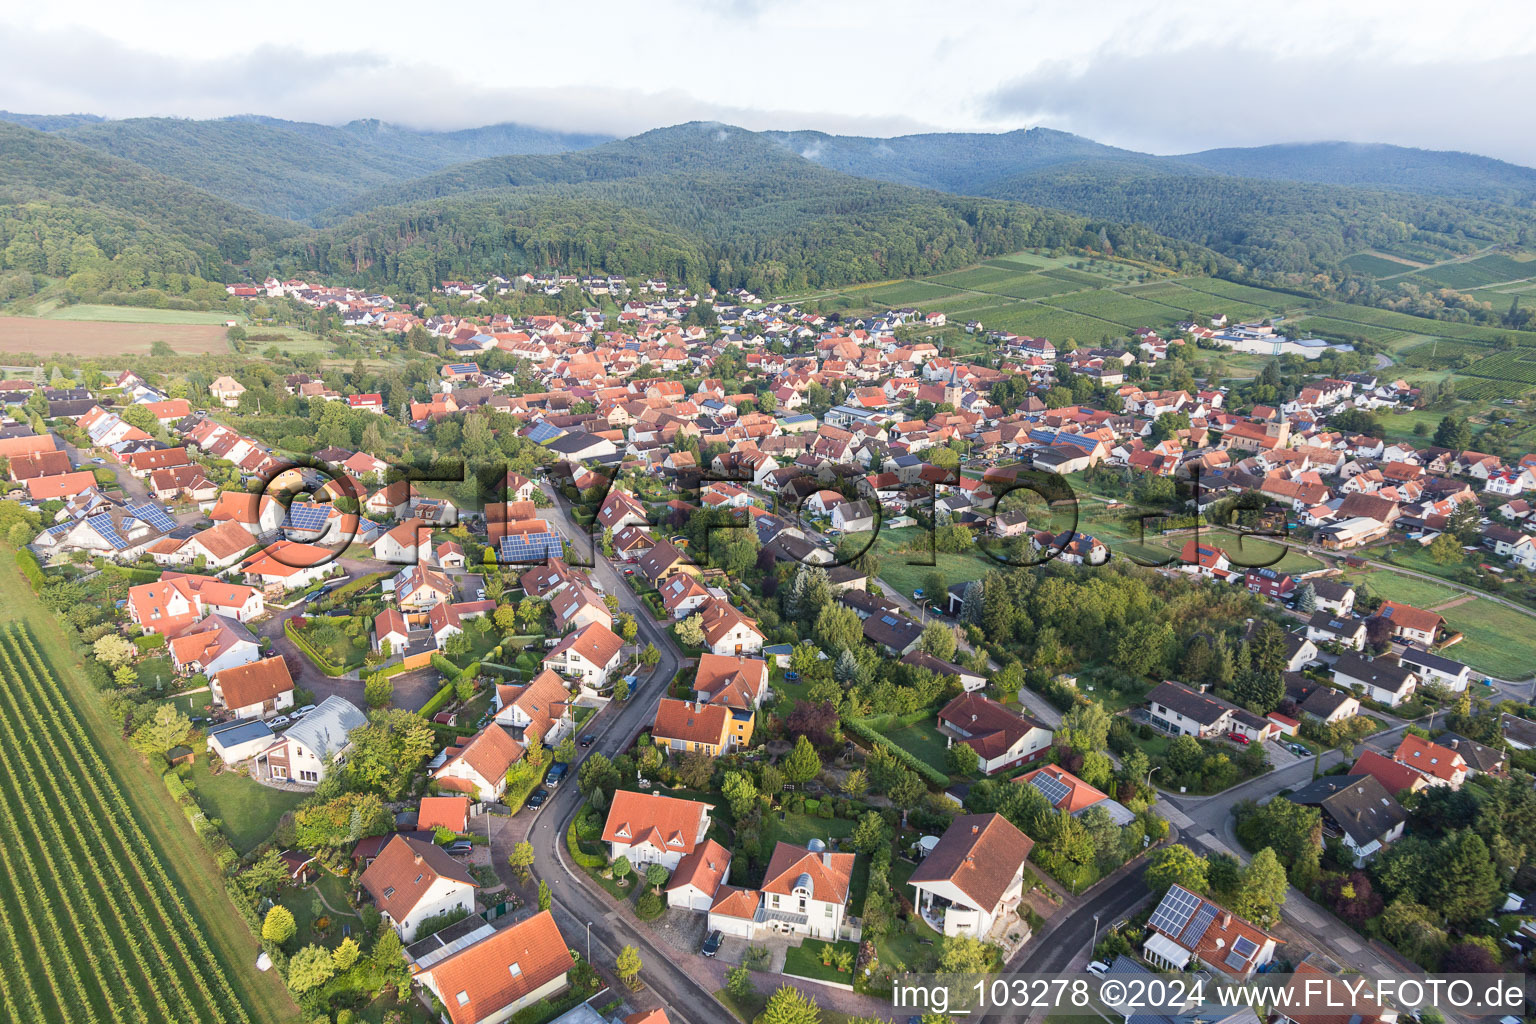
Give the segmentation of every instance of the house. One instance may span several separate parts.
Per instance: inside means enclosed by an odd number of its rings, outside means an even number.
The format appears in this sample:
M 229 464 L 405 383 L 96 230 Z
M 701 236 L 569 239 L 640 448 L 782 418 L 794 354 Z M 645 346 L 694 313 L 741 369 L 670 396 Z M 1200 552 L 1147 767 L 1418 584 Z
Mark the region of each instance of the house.
M 236 718 L 267 717 L 294 706 L 293 694 L 294 684 L 283 656 L 274 656 L 225 669 L 211 677 L 210 686 L 214 701 L 232 712 Z
M 269 545 L 256 554 L 240 563 L 240 571 L 247 579 L 257 581 L 267 592 L 280 593 L 303 588 L 323 578 L 330 569 L 336 553 L 323 547 L 284 540 Z
M 1227 580 L 1232 574 L 1231 564 L 1228 555 L 1222 548 L 1192 538 L 1183 545 L 1178 566 L 1181 571 L 1218 580 Z
M 323 780 L 328 764 L 343 756 L 350 745 L 350 733 L 368 723 L 360 710 L 343 698 L 333 695 L 325 699 L 316 709 L 292 726 L 256 757 L 259 774 L 274 780 L 316 785 Z
M 1316 609 L 1331 611 L 1342 618 L 1352 614 L 1356 593 L 1355 588 L 1350 584 L 1327 578 L 1309 580 L 1313 587 L 1316 598 Z
M 1337 643 L 1344 647 L 1358 651 L 1363 650 L 1366 642 L 1366 626 L 1364 621 L 1340 615 L 1330 610 L 1319 609 L 1311 615 L 1306 628 L 1306 638 L 1316 643 Z
M 738 711 L 723 704 L 707 704 L 697 701 L 664 698 L 659 701 L 651 731 L 653 742 L 665 750 L 678 753 L 701 751 L 713 757 L 721 756 L 734 746 L 744 746 L 750 739 L 754 712 L 750 709 Z M 732 722 L 735 716 L 740 716 L 740 723 Z
M 1355 867 L 1361 867 L 1389 844 L 1402 836 L 1407 815 L 1404 809 L 1382 783 L 1370 774 L 1319 777 L 1286 797 L 1298 805 L 1318 807 L 1321 811 L 1323 837 L 1339 840 L 1352 855 Z
M 1436 613 L 1388 600 L 1383 602 L 1376 615 L 1390 624 L 1392 636 L 1406 642 L 1432 646 L 1438 631 L 1445 623 L 1444 618 Z
M 262 719 L 237 719 L 229 722 L 210 726 L 207 730 L 207 748 L 210 753 L 216 755 L 227 765 L 234 765 L 256 755 L 270 745 L 274 736 L 272 729 Z
M 686 573 L 675 573 L 664 581 L 658 588 L 663 606 L 674 620 L 683 619 L 697 611 L 711 596 L 710 591 L 695 577 Z
M 200 673 L 211 677 L 224 670 L 253 662 L 260 657 L 260 646 L 254 635 L 239 622 L 220 614 L 213 614 L 184 629 L 168 643 L 174 670 L 181 675 Z
M 200 619 L 203 614 L 201 602 L 197 593 L 190 584 L 189 577 L 162 578 L 158 581 L 130 587 L 125 607 L 131 621 L 140 626 L 144 634 L 155 633 L 169 637 L 177 634 Z
M 444 752 L 444 762 L 432 773 L 432 778 L 441 788 L 467 794 L 481 802 L 492 802 L 500 799 L 506 788 L 508 769 L 523 756 L 524 748 L 506 729 L 493 721 L 475 735 L 461 740 Z
M 1506 762 L 1508 757 L 1505 751 L 1487 746 L 1465 737 L 1452 733 L 1444 733 L 1438 739 L 1439 745 L 1460 753 L 1466 762 L 1469 775 L 1485 774 L 1501 776 L 1507 774 Z
M 583 628 L 596 622 L 607 628 L 612 629 L 613 618 L 602 596 L 591 587 L 581 583 L 563 589 L 551 599 L 550 604 L 554 614 L 554 623 L 556 630 L 563 633 L 568 630 Z
M 704 653 L 700 657 L 694 680 L 693 689 L 697 700 L 742 710 L 759 709 L 767 692 L 769 675 L 767 662 L 761 659 L 732 655 Z
M 1354 776 L 1369 775 L 1375 778 L 1389 794 L 1415 793 L 1427 788 L 1429 784 L 1423 775 L 1416 770 L 1376 751 L 1365 748 L 1348 774 Z
M 525 746 L 535 737 L 546 747 L 553 747 L 574 729 L 569 692 L 560 676 L 553 671 L 543 670 L 526 684 L 498 685 L 493 698 L 495 706 L 495 721 L 510 732 L 512 736 Z
M 1469 683 L 1471 670 L 1468 666 L 1448 658 L 1412 647 L 1405 647 L 1399 654 L 1399 661 L 1417 673 L 1421 685 L 1439 685 L 1456 692 L 1465 691 Z
M 1166 680 L 1153 689 L 1145 699 L 1152 724 L 1174 735 L 1190 735 L 1199 738 L 1209 738 L 1227 732 L 1231 725 L 1233 708 L 1226 703 L 1177 683 Z
M 405 942 L 412 942 L 421 922 L 438 915 L 459 910 L 473 911 L 476 883 L 466 867 L 437 845 L 398 835 L 389 841 L 360 877 L 359 882 L 384 917 Z
M 700 571 L 698 566 L 690 560 L 676 547 L 668 541 L 662 540 L 654 543 L 636 562 L 637 570 L 654 586 L 660 586 L 661 582 L 674 573 L 683 572 L 697 575 Z
M 762 650 L 764 635 L 757 629 L 755 620 L 749 618 L 725 600 L 712 596 L 698 611 L 705 637 L 706 646 L 711 652 L 721 655 L 735 655 L 754 654 Z
M 875 525 L 875 514 L 867 500 L 845 502 L 834 506 L 831 516 L 833 527 L 846 533 L 861 532 L 872 530 Z
M 1346 653 L 1338 658 L 1333 667 L 1333 680 L 1341 686 L 1362 688 L 1367 698 L 1390 707 L 1396 707 L 1411 697 L 1417 686 L 1418 676 L 1411 668 L 1399 662 L 1396 657 L 1388 656 L 1373 658 L 1353 653 Z
M 987 677 L 957 664 L 936 657 L 922 650 L 912 650 L 901 657 L 902 663 L 929 670 L 939 677 L 953 676 L 958 679 L 964 691 L 973 692 L 983 689 L 987 681 Z
M 567 636 L 543 658 L 544 667 L 580 682 L 588 688 L 601 689 L 607 684 L 609 677 L 622 661 L 623 640 L 609 628 L 600 622 L 595 622 Z
M 1430 786 L 1447 786 L 1453 789 L 1459 789 L 1467 777 L 1469 769 L 1465 759 L 1458 751 L 1406 732 L 1393 755 L 1394 760 L 1419 772 Z
M 1514 750 L 1520 751 L 1536 749 L 1536 723 L 1504 711 L 1500 716 L 1500 732 L 1505 741 Z
M 708 912 L 714 901 L 716 892 L 729 881 L 731 853 L 714 840 L 706 840 L 690 854 L 682 858 L 664 889 L 669 906 L 698 911 Z
M 946 738 L 946 748 L 958 741 L 970 746 L 978 754 L 982 773 L 988 774 L 1042 758 L 1048 753 L 1053 733 L 1041 723 L 980 694 L 966 693 L 954 698 L 937 713 L 938 729 Z
M 922 636 L 923 628 L 915 621 L 893 609 L 877 611 L 863 618 L 862 629 L 864 637 L 871 643 L 883 648 L 893 656 L 902 657 L 915 650 Z
M 855 857 L 853 853 L 827 852 L 819 840 L 812 840 L 805 848 L 782 842 L 777 843 L 768 864 L 761 889 L 762 901 L 760 909 L 764 930 L 824 939 L 836 939 L 840 936 L 850 894 Z
M 375 559 L 396 564 L 409 565 L 426 562 L 431 540 L 431 530 L 421 519 L 409 518 L 392 528 L 379 534 L 373 541 L 371 545 Z
M 1278 572 L 1271 568 L 1251 568 L 1246 571 L 1244 581 L 1249 591 L 1278 601 L 1288 601 L 1293 597 L 1296 589 L 1295 579 L 1289 574 Z
M 455 594 L 453 583 L 447 572 L 422 562 L 409 565 L 399 571 L 393 578 L 395 599 L 401 611 L 409 615 L 429 612 L 440 604 L 452 602 Z
M 1103 807 L 1119 825 L 1129 824 L 1136 816 L 1129 809 L 1071 773 L 1053 764 L 1048 764 L 1012 779 L 1014 783 L 1031 785 L 1049 801 L 1052 807 L 1076 816 L 1094 806 Z
M 914 903 L 925 921 L 945 936 L 965 935 L 980 939 L 990 935 L 997 926 L 1009 927 L 1022 897 L 1025 865 L 1035 842 L 998 813 L 959 816 L 953 820 L 932 850 L 913 871 L 908 881 L 917 893 Z
M 233 378 L 227 375 L 218 377 L 208 388 L 210 395 L 226 407 L 233 408 L 239 405 L 240 397 L 247 389 Z
M 1173 884 L 1163 897 L 1149 919 L 1143 953 L 1148 962 L 1165 970 L 1183 971 L 1194 958 L 1207 967 L 1213 967 L 1233 978 L 1245 980 L 1272 960 L 1278 940 L 1217 904 L 1178 884 Z
M 711 805 L 664 795 L 620 790 L 615 792 L 606 819 L 602 839 L 609 847 L 611 858 L 625 856 L 632 865 L 659 863 L 670 871 L 675 870 L 682 859 L 695 851 L 703 842 L 709 827 Z
M 420 799 L 416 826 L 418 830 L 427 831 L 442 828 L 457 834 L 463 834 L 467 830 L 470 806 L 470 798 L 463 796 L 427 796 Z
M 645 507 L 631 494 L 626 491 L 616 488 L 610 492 L 598 511 L 597 520 L 601 529 L 617 531 L 627 526 L 644 527 L 648 526 L 648 517 Z
M 1299 711 L 1326 724 L 1330 725 L 1350 719 L 1358 715 L 1360 708 L 1359 700 L 1347 692 L 1326 686 L 1316 686 L 1298 705 Z
M 481 922 L 472 942 L 447 944 L 428 958 L 417 956 L 412 981 L 434 995 L 448 1024 L 502 1024 L 517 1013 L 558 996 L 570 987 L 570 972 L 576 964 L 568 944 L 548 910 L 542 910 L 531 917 L 497 930 Z

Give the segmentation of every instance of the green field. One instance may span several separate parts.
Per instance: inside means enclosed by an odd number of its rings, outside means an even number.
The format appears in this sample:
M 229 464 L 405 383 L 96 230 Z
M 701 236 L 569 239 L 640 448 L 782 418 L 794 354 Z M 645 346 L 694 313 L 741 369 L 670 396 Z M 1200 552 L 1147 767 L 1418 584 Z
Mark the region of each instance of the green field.
M 6 1019 L 34 1021 L 289 1021 L 298 1013 L 279 977 L 254 970 L 258 943 L 227 900 L 218 869 L 159 781 L 120 737 L 120 728 L 103 714 L 85 680 L 83 666 L 66 645 L 56 618 L 34 595 L 6 549 L 0 575 L 8 599 L 0 606 L 0 621 L 7 624 L 5 684 L 0 690 L 0 742 L 6 827 L 0 833 L 0 859 L 9 858 L 0 900 L 8 949 L 21 952 L 0 964 Z M 89 986 L 70 975 L 90 974 Z
M 1378 277 L 1387 277 L 1406 273 L 1416 270 L 1415 266 L 1383 257 L 1373 253 L 1358 253 L 1346 258 L 1343 262 L 1352 269 Z
M 899 529 L 883 529 L 874 540 L 880 560 L 879 572 L 881 580 L 910 598 L 914 589 L 921 588 L 930 573 L 937 571 L 947 586 L 980 579 L 989 571 L 1007 568 L 978 550 L 967 554 L 934 553 L 920 528 L 910 527 Z M 897 549 L 909 547 L 914 549 L 905 551 Z
M 241 769 L 229 768 L 216 775 L 210 772 L 205 757 L 200 754 L 197 763 L 179 770 L 193 792 L 199 805 L 209 817 L 216 818 L 224 823 L 224 832 L 237 852 L 242 856 L 271 837 L 283 815 L 296 809 L 306 799 L 303 793 L 276 789 L 258 783 Z
M 191 311 L 158 309 L 124 306 L 79 304 L 60 306 L 41 315 L 46 319 L 89 322 L 105 322 L 155 324 L 221 325 L 232 319 L 244 322 L 244 317 L 220 311 Z

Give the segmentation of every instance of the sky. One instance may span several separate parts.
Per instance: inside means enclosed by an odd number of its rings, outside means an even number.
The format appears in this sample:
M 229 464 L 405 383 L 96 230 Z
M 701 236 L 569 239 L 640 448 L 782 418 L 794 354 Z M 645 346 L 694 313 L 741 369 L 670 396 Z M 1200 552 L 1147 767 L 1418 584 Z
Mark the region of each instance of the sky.
M 549 128 L 625 135 L 690 120 L 718 120 L 752 129 L 814 129 L 838 134 L 889 135 L 928 131 L 1001 131 L 1045 125 L 1123 147 L 1163 154 L 1217 147 L 1336 139 L 1464 150 L 1536 166 L 1536 133 L 1525 130 L 1536 91 L 1536 5 L 1498 0 L 1468 6 L 1405 0 L 1207 2 L 1203 0 L 1032 2 L 880 0 L 660 0 L 445 7 L 385 0 L 363 5 L 267 0 L 262 4 L 218 5 L 171 0 L 79 0 L 0 9 L 0 52 L 6 53 L 0 108 L 29 113 L 202 117 L 254 114 L 332 124 L 371 117 L 419 128 L 457 129 L 510 120 Z

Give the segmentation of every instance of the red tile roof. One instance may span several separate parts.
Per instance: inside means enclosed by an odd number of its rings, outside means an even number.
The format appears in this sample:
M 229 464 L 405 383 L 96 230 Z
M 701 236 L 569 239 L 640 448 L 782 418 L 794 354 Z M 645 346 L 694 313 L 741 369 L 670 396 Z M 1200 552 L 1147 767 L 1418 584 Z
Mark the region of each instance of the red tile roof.
M 218 672 L 215 678 L 227 707 L 232 709 L 261 704 L 293 689 L 293 681 L 283 657 L 274 656 Z
M 527 919 L 500 930 L 431 966 L 430 975 L 452 1024 L 472 1024 L 492 1016 L 528 994 L 543 987 L 574 967 L 574 958 L 550 911 L 542 911 Z

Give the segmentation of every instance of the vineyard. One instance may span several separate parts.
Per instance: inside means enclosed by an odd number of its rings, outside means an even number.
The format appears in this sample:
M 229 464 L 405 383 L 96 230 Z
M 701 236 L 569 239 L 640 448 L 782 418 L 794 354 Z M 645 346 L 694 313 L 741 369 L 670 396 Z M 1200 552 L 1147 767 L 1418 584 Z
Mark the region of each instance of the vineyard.
M 8 883 L 0 892 L 0 938 L 11 952 L 0 965 L 0 1000 L 6 1020 L 92 1024 L 177 1022 L 251 1022 L 169 871 L 157 856 L 107 766 L 24 627 L 0 627 L 0 858 Z

